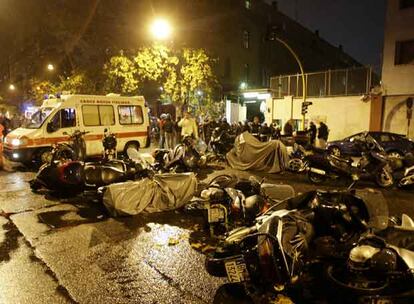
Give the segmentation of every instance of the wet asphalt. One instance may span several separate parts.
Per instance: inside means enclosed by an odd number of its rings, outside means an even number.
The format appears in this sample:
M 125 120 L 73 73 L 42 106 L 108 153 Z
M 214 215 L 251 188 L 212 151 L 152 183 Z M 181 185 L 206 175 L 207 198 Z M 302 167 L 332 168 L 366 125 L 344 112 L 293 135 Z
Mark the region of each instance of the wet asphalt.
M 194 249 L 194 244 L 200 242 L 204 244 L 209 242 L 204 226 L 204 219 L 201 214 L 177 211 L 117 218 L 112 218 L 93 195 L 85 194 L 77 197 L 59 198 L 48 193 L 36 194 L 31 192 L 27 182 L 35 176 L 33 172 L 0 172 L 0 303 L 206 303 L 251 303 L 248 299 L 227 298 L 226 280 L 209 276 L 204 269 L 205 253 L 210 246 Z M 414 191 L 403 191 L 396 189 L 381 190 L 389 204 L 390 214 L 397 215 L 404 213 L 414 217 Z M 315 189 L 315 185 L 309 184 L 305 176 L 286 172 L 278 175 L 259 173 L 252 174 L 271 183 L 292 185 L 296 193 Z M 199 180 L 207 180 L 218 174 L 231 173 L 247 177 L 252 173 L 214 167 L 198 173 Z M 345 188 L 345 184 L 331 183 L 318 188 L 329 189 Z M 358 187 L 373 187 L 371 183 L 361 183 Z M 263 302 L 262 298 L 254 301 Z

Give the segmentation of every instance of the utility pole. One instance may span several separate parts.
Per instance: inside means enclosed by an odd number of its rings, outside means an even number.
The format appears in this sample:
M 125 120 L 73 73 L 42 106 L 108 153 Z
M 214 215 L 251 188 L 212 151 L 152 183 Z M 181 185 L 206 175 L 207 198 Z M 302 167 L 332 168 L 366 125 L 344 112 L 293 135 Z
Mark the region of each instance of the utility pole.
M 277 37 L 273 38 L 285 46 L 293 56 L 295 59 L 299 67 L 301 72 L 302 82 L 303 105 L 309 106 L 311 103 L 306 104 L 306 93 L 307 95 L 306 88 L 306 84 L 305 75 L 304 71 L 303 66 L 298 56 L 292 48 L 283 40 Z M 304 131 L 305 127 L 305 121 L 306 111 L 302 111 L 302 128 Z

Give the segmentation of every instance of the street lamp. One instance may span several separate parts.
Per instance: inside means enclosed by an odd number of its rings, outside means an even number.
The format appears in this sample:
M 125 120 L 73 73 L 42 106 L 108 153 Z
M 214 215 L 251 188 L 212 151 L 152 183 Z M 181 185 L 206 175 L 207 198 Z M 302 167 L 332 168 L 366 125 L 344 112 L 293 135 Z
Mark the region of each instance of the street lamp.
M 241 82 L 240 87 L 241 90 L 243 90 L 247 89 L 247 83 L 245 82 Z
M 49 71 L 53 71 L 54 69 L 54 65 L 50 63 L 47 65 L 47 70 Z
M 150 27 L 150 31 L 154 38 L 158 40 L 165 40 L 169 38 L 171 36 L 172 30 L 170 23 L 167 20 L 163 19 L 157 19 L 152 23 Z
M 295 59 L 299 67 L 301 72 L 302 82 L 302 90 L 303 100 L 303 104 L 305 104 L 306 100 L 306 93 L 307 95 L 306 88 L 306 84 L 305 75 L 304 71 L 303 66 L 298 56 L 292 48 L 283 40 L 277 37 L 273 38 L 285 46 L 289 51 Z M 303 131 L 305 128 L 305 114 L 302 114 L 302 125 Z M 293 105 L 292 103 L 291 120 L 293 117 Z
M 11 91 L 15 91 L 16 89 L 15 85 L 14 84 L 10 84 L 9 86 L 9 90 Z

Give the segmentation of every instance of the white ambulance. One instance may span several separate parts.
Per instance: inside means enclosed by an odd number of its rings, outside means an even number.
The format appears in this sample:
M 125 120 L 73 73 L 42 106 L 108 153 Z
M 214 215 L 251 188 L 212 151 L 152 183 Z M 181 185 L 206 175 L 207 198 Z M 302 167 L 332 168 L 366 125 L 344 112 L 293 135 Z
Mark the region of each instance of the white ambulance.
M 66 132 L 70 135 L 74 130 L 89 131 L 84 137 L 86 144 L 86 152 L 87 156 L 101 155 L 103 150 L 101 142 L 105 128 L 116 135 L 118 152 L 126 151 L 127 148 L 132 147 L 140 148 L 149 145 L 149 122 L 148 111 L 143 96 L 125 97 L 114 94 L 109 94 L 105 96 L 89 95 L 63 95 L 46 99 L 38 110 L 24 126 L 12 131 L 6 136 L 4 144 L 4 154 L 6 158 L 12 161 L 30 164 L 33 160 L 43 164 L 49 157 L 52 145 L 61 142 L 68 142 L 68 137 L 62 133 Z

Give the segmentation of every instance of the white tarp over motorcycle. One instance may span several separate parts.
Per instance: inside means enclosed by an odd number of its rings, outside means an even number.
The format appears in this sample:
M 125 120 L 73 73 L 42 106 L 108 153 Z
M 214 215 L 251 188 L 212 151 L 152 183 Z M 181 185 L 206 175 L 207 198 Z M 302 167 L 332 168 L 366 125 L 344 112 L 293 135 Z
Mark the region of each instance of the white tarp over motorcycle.
M 108 210 L 113 216 L 134 215 L 144 212 L 149 213 L 173 210 L 181 207 L 190 201 L 194 194 L 197 188 L 197 180 L 194 173 L 182 173 L 178 174 L 165 174 L 155 175 L 152 179 L 146 178 L 142 180 L 113 184 L 106 187 L 103 197 L 103 203 Z
M 227 153 L 226 157 L 228 162 L 232 168 L 240 170 L 248 170 L 265 171 L 269 173 L 278 173 L 287 168 L 289 159 L 286 147 L 280 140 L 272 140 L 268 142 L 261 142 L 248 132 L 244 132 L 236 138 L 233 149 Z

